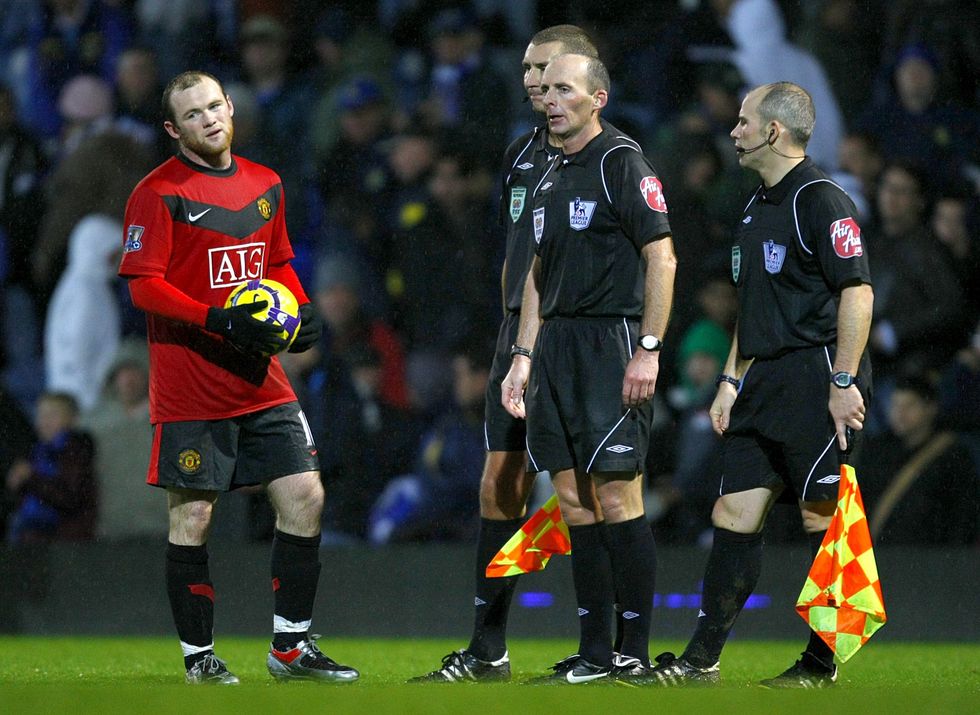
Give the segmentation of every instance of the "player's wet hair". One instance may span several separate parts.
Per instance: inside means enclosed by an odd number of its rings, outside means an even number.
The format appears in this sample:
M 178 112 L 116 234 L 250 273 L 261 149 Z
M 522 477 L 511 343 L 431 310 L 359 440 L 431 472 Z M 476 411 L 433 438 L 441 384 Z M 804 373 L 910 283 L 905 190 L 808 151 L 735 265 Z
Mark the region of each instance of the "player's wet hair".
M 802 87 L 790 82 L 777 82 L 762 86 L 765 94 L 758 106 L 758 111 L 762 125 L 774 120 L 778 121 L 786 127 L 797 144 L 805 149 L 812 134 L 815 122 L 815 110 L 812 98 Z
M 530 44 L 539 45 L 554 42 L 562 43 L 562 53 L 584 55 L 588 57 L 598 57 L 598 51 L 591 37 L 581 28 L 575 25 L 567 24 L 561 24 L 545 28 L 536 33 L 531 39 Z
M 205 79 L 211 79 L 219 86 L 222 96 L 226 96 L 225 90 L 220 80 L 208 72 L 200 70 L 190 70 L 179 74 L 170 81 L 163 92 L 161 108 L 164 119 L 176 124 L 176 119 L 171 102 L 171 98 L 174 93 L 182 91 L 196 85 Z

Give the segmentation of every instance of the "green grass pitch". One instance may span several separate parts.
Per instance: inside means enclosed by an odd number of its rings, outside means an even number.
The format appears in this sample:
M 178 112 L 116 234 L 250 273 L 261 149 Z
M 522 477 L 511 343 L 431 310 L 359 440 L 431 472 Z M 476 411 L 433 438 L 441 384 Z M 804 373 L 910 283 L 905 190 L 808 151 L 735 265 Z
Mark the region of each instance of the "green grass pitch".
M 1 637 L 0 642 L 0 713 L 233 713 L 243 715 L 254 713 L 455 713 L 531 715 L 538 713 L 700 713 L 781 713 L 833 715 L 880 713 L 974 713 L 980 702 L 980 646 L 969 644 L 870 643 L 841 669 L 837 687 L 823 691 L 767 691 L 754 685 L 759 679 L 779 673 L 798 656 L 799 643 L 734 641 L 726 649 L 722 664 L 723 683 L 717 687 L 693 689 L 629 688 L 608 683 L 579 686 L 533 686 L 524 683 L 573 650 L 574 641 L 514 639 L 510 644 L 515 679 L 509 684 L 405 684 L 406 678 L 434 669 L 443 655 L 462 643 L 439 640 L 324 639 L 321 644 L 327 654 L 362 670 L 360 682 L 334 686 L 309 683 L 276 684 L 265 671 L 266 640 L 219 637 L 217 652 L 243 681 L 239 688 L 193 687 L 183 684 L 179 647 L 174 638 L 33 638 Z M 659 643 L 656 650 L 682 648 L 682 643 Z

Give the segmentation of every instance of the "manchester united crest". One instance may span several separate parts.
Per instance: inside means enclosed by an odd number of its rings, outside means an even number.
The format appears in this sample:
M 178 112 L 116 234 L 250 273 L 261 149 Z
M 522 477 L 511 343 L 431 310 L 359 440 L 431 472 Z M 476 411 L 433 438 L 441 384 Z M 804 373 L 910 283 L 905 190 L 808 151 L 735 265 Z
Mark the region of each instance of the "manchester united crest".
M 194 449 L 185 449 L 180 452 L 178 456 L 178 468 L 184 475 L 193 475 L 200 471 L 201 467 L 201 453 Z
M 272 207 L 270 202 L 265 198 L 263 197 L 258 199 L 257 203 L 257 207 L 260 214 L 265 220 L 270 220 L 272 213 Z

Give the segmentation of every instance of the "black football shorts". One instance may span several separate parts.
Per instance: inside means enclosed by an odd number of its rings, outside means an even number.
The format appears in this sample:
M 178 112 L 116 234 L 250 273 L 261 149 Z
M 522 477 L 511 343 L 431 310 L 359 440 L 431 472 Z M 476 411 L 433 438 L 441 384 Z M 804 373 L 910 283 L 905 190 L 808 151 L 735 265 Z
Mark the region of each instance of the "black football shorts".
M 537 341 L 525 400 L 528 424 L 528 453 L 531 469 L 553 473 L 572 468 L 592 474 L 614 472 L 642 472 L 648 449 L 653 413 L 652 400 L 637 408 L 626 409 L 622 402 L 622 388 L 625 370 L 637 343 L 637 322 L 619 318 L 555 318 L 544 321 Z
M 491 367 L 485 401 L 485 446 L 488 451 L 524 452 L 526 448 L 526 425 L 525 420 L 514 418 L 503 407 L 501 401 L 501 388 L 502 382 L 510 368 L 512 360 L 510 350 L 516 339 L 520 316 L 514 313 L 508 313 L 501 324 L 496 344 L 495 353 Z
M 154 426 L 154 437 L 147 483 L 156 486 L 215 491 L 230 491 L 241 487 L 266 483 L 279 477 L 319 470 L 316 446 L 305 417 L 297 401 L 227 419 L 160 423 Z
M 744 377 L 742 387 L 732 409 L 729 428 L 725 434 L 722 478 L 719 491 L 721 495 L 762 487 L 780 491 L 786 486 L 787 496 L 806 501 L 837 500 L 842 455 L 838 449 L 835 429 L 828 408 L 832 355 L 831 348 L 815 347 L 792 351 L 774 359 L 754 361 Z M 862 388 L 867 403 L 869 394 Z

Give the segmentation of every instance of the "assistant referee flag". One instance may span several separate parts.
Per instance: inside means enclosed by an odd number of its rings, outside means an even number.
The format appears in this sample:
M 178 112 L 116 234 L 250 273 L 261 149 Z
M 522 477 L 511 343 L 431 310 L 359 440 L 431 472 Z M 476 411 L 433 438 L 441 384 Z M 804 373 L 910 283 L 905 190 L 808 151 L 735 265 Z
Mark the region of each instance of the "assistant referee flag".
M 796 605 L 796 610 L 809 625 L 833 650 L 837 663 L 845 663 L 887 620 L 867 519 L 854 468 L 842 464 L 837 507 Z
M 568 528 L 561 515 L 557 494 L 553 494 L 545 503 L 505 544 L 486 567 L 486 577 L 505 577 L 543 569 L 547 564 L 551 556 L 557 554 L 569 554 L 571 550 Z

